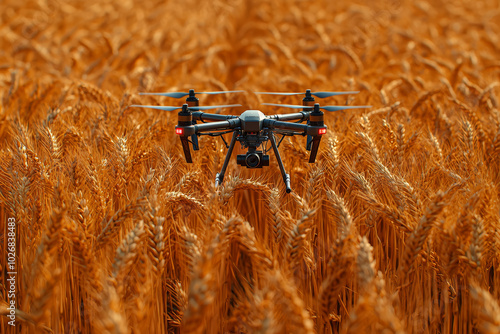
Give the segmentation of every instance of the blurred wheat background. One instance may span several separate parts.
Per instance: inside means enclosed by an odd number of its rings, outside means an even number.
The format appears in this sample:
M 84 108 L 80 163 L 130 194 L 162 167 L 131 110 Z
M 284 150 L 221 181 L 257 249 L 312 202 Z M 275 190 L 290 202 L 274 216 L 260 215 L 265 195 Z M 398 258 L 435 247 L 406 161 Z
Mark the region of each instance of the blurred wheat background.
M 500 13 L 498 1 L 421 1 L 391 0 L 316 1 L 250 0 L 214 1 L 60 0 L 1 0 L 0 11 L 0 245 L 5 255 L 7 217 L 17 220 L 17 327 L 8 327 L 6 256 L 0 258 L 0 333 L 500 333 L 500 225 L 499 220 L 500 86 Z M 369 108 L 325 114 L 329 131 L 323 138 L 316 164 L 309 164 L 304 137 L 285 139 L 280 147 L 285 167 L 291 175 L 293 194 L 286 195 L 276 160 L 260 171 L 237 167 L 234 151 L 222 189 L 214 189 L 215 173 L 220 169 L 227 149 L 221 140 L 202 136 L 193 164 L 186 164 L 175 132 L 176 113 L 128 107 L 132 104 L 182 105 L 183 100 L 137 95 L 141 92 L 182 91 L 192 88 L 199 91 L 242 89 L 247 93 L 200 97 L 202 105 L 240 103 L 243 107 L 222 113 L 240 113 L 247 109 L 260 109 L 268 115 L 289 111 L 259 105 L 263 102 L 301 103 L 301 98 L 258 96 L 251 91 L 360 90 L 359 94 L 320 100 L 321 104 L 373 105 Z

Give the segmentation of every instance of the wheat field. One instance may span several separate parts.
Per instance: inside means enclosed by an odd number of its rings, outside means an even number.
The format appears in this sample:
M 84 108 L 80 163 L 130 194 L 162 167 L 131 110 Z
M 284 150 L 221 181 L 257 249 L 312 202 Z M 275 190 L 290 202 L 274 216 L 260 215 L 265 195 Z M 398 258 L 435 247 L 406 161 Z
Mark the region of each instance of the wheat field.
M 125 0 L 1 0 L 0 9 L 0 244 L 3 255 L 0 260 L 0 333 L 500 333 L 500 111 L 500 5 L 498 1 L 316 0 L 149 1 Z M 269 167 L 253 170 L 236 165 L 236 155 L 245 152 L 236 146 L 222 187 L 214 188 L 215 175 L 221 167 L 227 149 L 220 139 L 203 136 L 190 164 L 185 163 L 179 138 L 174 132 L 177 113 L 129 107 L 133 104 L 181 105 L 183 101 L 163 97 L 139 96 L 139 92 L 185 91 L 191 88 L 200 91 L 242 89 L 245 93 L 199 97 L 202 105 L 239 103 L 244 106 L 220 112 L 238 114 L 247 109 L 259 109 L 268 115 L 290 111 L 261 105 L 265 102 L 301 104 L 301 97 L 269 97 L 251 93 L 256 91 L 359 90 L 360 94 L 339 96 L 318 101 L 324 105 L 371 105 L 372 109 L 357 109 L 324 114 L 328 130 L 321 143 L 316 163 L 309 165 L 304 136 L 286 137 L 279 148 L 294 192 L 287 194 L 273 153 Z M 16 270 L 15 293 L 15 327 L 9 325 L 8 223 L 15 219 Z

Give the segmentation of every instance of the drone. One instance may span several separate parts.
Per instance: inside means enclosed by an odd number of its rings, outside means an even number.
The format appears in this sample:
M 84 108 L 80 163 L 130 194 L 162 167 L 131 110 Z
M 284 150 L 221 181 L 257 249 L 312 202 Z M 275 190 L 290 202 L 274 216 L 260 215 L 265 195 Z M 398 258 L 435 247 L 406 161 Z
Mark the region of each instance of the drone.
M 154 95 L 175 98 L 187 97 L 182 107 L 145 105 L 131 105 L 134 107 L 149 108 L 166 111 L 180 110 L 178 114 L 178 123 L 175 127 L 175 132 L 180 138 L 186 162 L 192 163 L 190 143 L 194 151 L 199 150 L 198 137 L 204 135 L 221 137 L 228 150 L 221 171 L 216 174 L 215 187 L 221 185 L 235 145 L 237 141 L 241 143 L 242 148 L 247 148 L 246 154 L 237 154 L 237 164 L 249 168 L 261 168 L 269 165 L 267 142 L 271 143 L 286 189 L 286 193 L 291 193 L 290 176 L 286 172 L 278 148 L 285 137 L 297 135 L 307 136 L 306 150 L 310 151 L 309 162 L 314 164 L 322 136 L 327 133 L 327 127 L 324 123 L 324 114 L 322 110 L 330 112 L 358 108 L 368 108 L 372 106 L 320 106 L 313 97 L 324 98 L 339 95 L 360 93 L 356 91 L 342 92 L 313 92 L 309 89 L 306 90 L 302 105 L 263 103 L 264 105 L 302 110 L 295 113 L 268 115 L 259 110 L 246 110 L 238 116 L 208 113 L 204 112 L 205 110 L 235 107 L 242 106 L 238 104 L 228 105 L 200 106 L 196 94 L 205 94 L 209 95 L 245 92 L 241 91 L 196 92 L 191 88 L 188 93 L 180 92 L 156 93 L 140 93 L 140 95 Z M 280 95 L 286 96 L 301 95 L 305 93 L 267 92 L 255 92 L 255 94 Z M 224 140 L 223 134 L 232 133 L 232 137 L 229 144 Z M 279 141 L 274 137 L 278 135 L 282 136 Z

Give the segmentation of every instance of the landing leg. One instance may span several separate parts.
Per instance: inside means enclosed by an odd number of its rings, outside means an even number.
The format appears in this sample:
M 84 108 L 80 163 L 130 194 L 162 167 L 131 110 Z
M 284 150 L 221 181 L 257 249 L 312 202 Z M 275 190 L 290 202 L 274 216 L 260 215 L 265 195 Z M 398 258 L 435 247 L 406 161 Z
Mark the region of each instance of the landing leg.
M 312 146 L 309 161 L 309 163 L 314 163 L 316 158 L 320 142 L 321 138 L 321 136 L 314 136 L 313 140 L 312 141 Z
M 281 159 L 280 154 L 278 150 L 274 136 L 274 134 L 270 132 L 269 135 L 270 140 L 280 169 L 286 188 L 286 193 L 290 193 L 291 192 L 290 183 L 290 178 L 289 174 L 286 174 L 283 163 Z
M 215 187 L 218 187 L 223 181 L 224 175 L 228 165 L 236 140 L 238 133 L 238 131 L 234 131 L 232 137 L 225 160 L 222 167 L 221 172 L 216 174 L 215 185 Z
M 192 134 L 194 135 L 191 135 L 191 140 L 193 148 L 195 151 L 199 150 L 198 136 L 196 134 Z M 197 125 L 196 120 L 193 120 L 192 123 L 192 125 Z

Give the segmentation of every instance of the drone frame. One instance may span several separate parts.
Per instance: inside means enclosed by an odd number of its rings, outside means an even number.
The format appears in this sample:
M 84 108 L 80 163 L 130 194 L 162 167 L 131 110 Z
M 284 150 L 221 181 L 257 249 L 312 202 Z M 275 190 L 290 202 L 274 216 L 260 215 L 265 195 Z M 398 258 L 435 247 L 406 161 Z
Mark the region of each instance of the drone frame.
M 203 110 L 229 106 L 221 106 L 199 107 L 199 99 L 195 97 L 194 89 L 188 92 L 173 96 L 168 93 L 149 93 L 151 94 L 162 95 L 179 98 L 188 95 L 186 101 L 178 115 L 178 123 L 175 127 L 175 132 L 180 137 L 185 158 L 187 163 L 193 163 L 189 144 L 193 144 L 193 150 L 199 150 L 198 137 L 202 135 L 221 136 L 228 150 L 220 172 L 216 174 L 215 183 L 216 188 L 222 184 L 236 141 L 241 141 L 244 147 L 255 148 L 259 146 L 264 142 L 270 141 L 286 188 L 286 193 L 291 193 L 290 176 L 286 171 L 278 148 L 285 136 L 301 135 L 307 137 L 306 149 L 310 152 L 309 163 L 314 163 L 316 158 L 322 135 L 326 133 L 327 127 L 324 123 L 324 115 L 319 104 L 315 102 L 313 94 L 322 94 L 317 97 L 322 97 L 329 92 L 312 93 L 307 89 L 302 106 L 281 105 L 285 107 L 301 108 L 300 112 L 285 114 L 266 115 L 258 110 L 247 110 L 239 116 L 207 113 L 200 110 Z M 232 132 L 232 136 L 229 146 L 221 135 Z M 138 106 L 167 110 L 181 109 L 176 107 Z M 252 139 L 257 141 L 257 145 L 251 145 L 245 140 L 249 135 Z M 275 134 L 283 135 L 280 141 L 276 141 Z M 339 93 L 331 93 L 327 96 L 343 94 Z M 299 124 L 306 120 L 308 124 Z M 282 94 L 280 93 L 262 93 L 266 94 Z M 344 92 L 348 94 L 357 92 Z M 298 93 L 287 93 L 297 95 Z M 216 92 L 204 93 L 211 94 Z M 276 106 L 280 105 L 268 104 Z
M 191 137 L 194 151 L 199 149 L 197 137 L 204 134 L 215 136 L 220 134 L 211 131 L 225 131 L 221 134 L 233 132 L 230 143 L 226 145 L 228 149 L 221 171 L 216 174 L 215 183 L 216 187 L 222 184 L 234 147 L 239 136 L 243 136 L 247 133 L 262 133 L 264 138 L 270 141 L 286 188 L 286 193 L 291 193 L 290 176 L 286 171 L 278 148 L 281 141 L 277 144 L 274 133 L 285 135 L 307 135 L 307 150 L 311 151 L 308 163 L 314 163 L 316 158 L 321 138 L 326 132 L 328 127 L 324 125 L 324 114 L 319 108 L 319 104 L 314 105 L 314 98 L 307 94 L 303 101 L 305 109 L 300 112 L 287 114 L 265 115 L 256 110 L 248 110 L 239 116 L 231 115 L 212 114 L 199 111 L 192 111 L 198 108 L 198 98 L 188 98 L 182 109 L 178 114 L 178 124 L 175 128 L 175 132 L 180 136 L 186 162 L 192 163 L 188 137 Z M 259 122 L 258 128 L 253 123 L 252 128 L 248 128 L 250 122 Z M 258 121 L 250 121 L 246 118 L 254 118 L 259 117 Z M 290 121 L 306 122 L 308 124 L 290 123 Z M 196 124 L 199 120 L 203 124 Z M 204 121 L 213 121 L 208 124 Z

